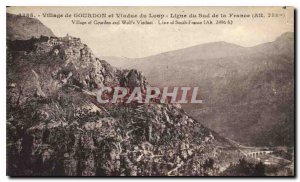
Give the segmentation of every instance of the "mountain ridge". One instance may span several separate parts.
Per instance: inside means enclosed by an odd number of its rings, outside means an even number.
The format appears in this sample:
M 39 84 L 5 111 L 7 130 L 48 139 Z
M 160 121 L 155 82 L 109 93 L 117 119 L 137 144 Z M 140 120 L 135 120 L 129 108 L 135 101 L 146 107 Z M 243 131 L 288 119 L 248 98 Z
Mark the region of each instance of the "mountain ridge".
M 114 65 L 123 68 L 134 68 L 142 71 L 153 85 L 160 86 L 175 86 L 182 85 L 199 87 L 199 91 L 198 95 L 202 95 L 203 99 L 206 104 L 198 107 L 186 106 L 187 112 L 202 122 L 208 127 L 227 137 L 249 145 L 276 145 L 284 144 L 289 140 L 289 145 L 293 143 L 291 132 L 287 133 L 276 131 L 281 133 L 281 139 L 271 140 L 275 137 L 265 136 L 263 140 L 259 139 L 251 139 L 249 136 L 258 134 L 263 136 L 264 130 L 271 133 L 269 129 L 289 118 L 286 127 L 291 129 L 293 125 L 293 109 L 289 107 L 289 111 L 284 111 L 280 109 L 283 105 L 293 105 L 294 71 L 294 33 L 290 32 L 285 32 L 273 41 L 250 47 L 238 47 L 235 49 L 228 48 L 229 52 L 224 48 L 218 49 L 219 46 L 209 49 L 204 49 L 198 46 L 199 50 L 195 50 L 195 47 L 179 50 L 174 53 L 160 54 L 137 60 L 115 61 L 107 60 Z M 213 110 L 205 114 L 201 111 L 202 106 Z M 224 117 L 212 116 L 214 112 L 221 112 Z M 231 105 L 246 105 L 240 108 L 230 108 Z M 264 129 L 259 131 L 254 127 L 260 127 L 261 124 Z M 277 108 L 269 109 L 274 103 Z M 248 126 L 252 132 L 245 131 Z M 254 108 L 261 108 L 259 111 Z M 286 84 L 285 80 L 290 80 Z M 280 112 L 283 116 L 278 116 Z M 238 121 L 243 121 L 238 125 Z M 269 121 L 268 117 L 273 119 Z M 234 115 L 235 112 L 240 113 Z M 253 126 L 249 125 L 253 122 Z M 247 103 L 252 103 L 247 106 Z
M 236 56 L 243 56 L 253 54 L 257 54 L 257 52 L 263 53 L 274 52 L 280 54 L 281 50 L 279 49 L 275 50 L 270 50 L 268 45 L 273 44 L 282 40 L 284 40 L 287 42 L 293 42 L 293 32 L 285 32 L 279 36 L 273 41 L 260 44 L 253 46 L 247 47 L 241 46 L 237 44 L 221 41 L 214 42 L 201 44 L 179 49 L 169 51 L 140 58 L 126 58 L 110 56 L 106 56 L 100 57 L 107 60 L 114 66 L 121 68 L 131 68 L 139 64 L 139 61 L 144 61 L 148 60 L 150 62 L 156 62 L 156 59 L 159 58 L 159 61 L 165 61 L 163 62 L 171 61 L 173 57 L 177 57 L 190 59 L 190 54 L 194 54 L 192 59 L 198 59 L 202 57 L 205 59 L 213 59 L 225 57 Z M 293 54 L 293 51 L 291 49 L 290 54 Z M 218 52 L 226 52 L 224 53 L 218 54 Z M 287 46 L 282 46 L 283 49 Z M 222 50 L 218 49 L 219 46 Z M 214 47 L 212 51 L 211 47 Z
M 27 40 L 33 38 L 31 37 L 39 38 L 41 35 L 46 36 L 55 36 L 53 32 L 41 22 L 37 19 L 29 18 L 29 17 L 6 13 L 6 28 L 7 34 L 6 38 L 12 40 L 17 40 L 15 39 L 22 40 Z
M 148 85 L 147 79 L 137 70 L 121 70 L 113 67 L 104 60 L 97 58 L 86 44 L 82 43 L 80 38 L 72 37 L 68 35 L 64 37 L 50 37 L 45 34 L 40 37 L 21 41 L 23 46 L 18 46 L 20 40 L 8 40 L 7 47 L 7 174 L 11 176 L 131 176 L 204 175 L 218 175 L 229 166 L 230 162 L 237 161 L 242 155 L 232 144 L 186 114 L 179 105 L 154 103 L 147 105 L 128 105 L 121 103 L 114 105 L 97 103 L 96 97 L 93 91 L 105 86 L 119 86 L 130 87 L 135 86 L 143 88 Z

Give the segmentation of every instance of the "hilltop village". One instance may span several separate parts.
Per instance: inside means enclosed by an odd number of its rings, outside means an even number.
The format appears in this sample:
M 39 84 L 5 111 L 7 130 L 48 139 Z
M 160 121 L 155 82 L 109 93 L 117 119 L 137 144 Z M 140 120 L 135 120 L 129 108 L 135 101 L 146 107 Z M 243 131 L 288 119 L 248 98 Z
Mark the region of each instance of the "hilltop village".
M 35 51 L 40 54 L 49 53 L 51 53 L 55 55 L 63 55 L 65 59 L 66 59 L 73 56 L 78 57 L 85 57 L 90 58 L 94 57 L 94 56 L 91 51 L 86 44 L 82 44 L 80 38 L 76 38 L 71 36 L 67 34 L 65 37 L 57 38 L 59 37 L 41 37 L 42 41 L 35 44 Z
M 13 50 L 26 55 L 28 54 L 43 55 L 56 55 L 60 57 L 65 60 L 72 57 L 79 57 L 82 59 L 88 59 L 95 58 L 91 50 L 87 45 L 82 43 L 80 39 L 80 38 L 73 37 L 68 34 L 66 36 L 62 37 L 52 37 L 42 36 L 39 38 L 32 38 L 28 40 L 17 40 L 9 42 L 8 45 Z

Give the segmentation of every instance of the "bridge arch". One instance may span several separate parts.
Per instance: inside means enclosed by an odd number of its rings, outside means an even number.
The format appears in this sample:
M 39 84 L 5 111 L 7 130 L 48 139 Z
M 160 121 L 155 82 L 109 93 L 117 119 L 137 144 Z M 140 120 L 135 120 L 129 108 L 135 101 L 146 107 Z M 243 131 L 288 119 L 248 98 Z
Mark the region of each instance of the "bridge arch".
M 244 156 L 248 157 L 252 157 L 256 158 L 256 157 L 265 155 L 273 153 L 273 151 L 254 151 L 256 152 L 252 152 L 244 153 Z

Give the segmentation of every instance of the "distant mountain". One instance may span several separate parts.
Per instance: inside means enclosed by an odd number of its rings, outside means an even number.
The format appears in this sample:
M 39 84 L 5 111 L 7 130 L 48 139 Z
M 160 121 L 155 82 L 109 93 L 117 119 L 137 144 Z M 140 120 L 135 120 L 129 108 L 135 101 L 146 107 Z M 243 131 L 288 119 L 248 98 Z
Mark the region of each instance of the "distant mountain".
M 6 26 L 7 30 L 7 39 L 14 40 L 25 40 L 29 39 L 33 37 L 38 38 L 42 35 L 47 36 L 55 36 L 51 30 L 40 22 L 39 20 L 32 18 L 16 15 L 7 13 L 6 15 L 7 21 L 6 20 L 7 24 Z
M 133 59 L 124 57 L 107 56 L 99 56 L 100 59 L 106 60 L 110 60 L 110 64 L 118 68 L 123 68 L 127 67 L 127 65 L 128 63 L 133 61 Z
M 225 136 L 244 143 L 254 145 L 293 145 L 294 109 L 294 33 L 288 32 L 278 37 L 275 41 L 251 47 L 242 47 L 237 45 L 224 42 L 219 42 L 209 43 L 138 59 L 113 61 L 106 60 L 116 66 L 124 68 L 134 68 L 142 71 L 148 79 L 150 84 L 160 86 L 200 86 L 199 94 L 203 97 L 204 105 L 185 105 L 185 110 L 196 118 L 210 128 L 215 130 Z

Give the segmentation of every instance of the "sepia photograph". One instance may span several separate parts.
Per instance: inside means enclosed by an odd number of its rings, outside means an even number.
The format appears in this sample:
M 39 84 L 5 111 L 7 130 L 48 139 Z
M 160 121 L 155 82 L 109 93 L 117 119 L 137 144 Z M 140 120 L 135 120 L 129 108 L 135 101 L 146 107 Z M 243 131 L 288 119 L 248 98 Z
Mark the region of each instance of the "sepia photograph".
M 295 139 L 296 135 L 295 112 L 295 77 L 296 73 L 295 58 L 295 8 L 290 6 L 160 6 L 6 6 L 6 175 L 12 177 L 53 177 L 90 176 L 105 177 L 128 176 L 133 177 L 150 176 L 219 177 L 295 177 Z

